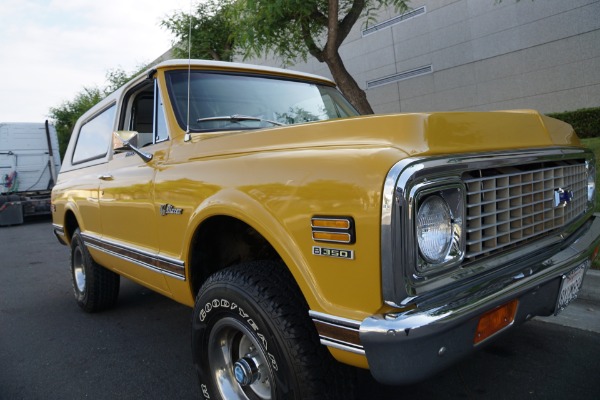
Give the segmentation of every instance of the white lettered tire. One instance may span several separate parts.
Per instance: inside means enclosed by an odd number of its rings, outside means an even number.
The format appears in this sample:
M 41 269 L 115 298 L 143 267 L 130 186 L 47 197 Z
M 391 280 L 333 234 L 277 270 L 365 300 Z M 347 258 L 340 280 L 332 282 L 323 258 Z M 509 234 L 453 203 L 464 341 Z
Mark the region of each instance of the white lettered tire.
M 282 263 L 265 261 L 242 264 L 219 271 L 209 278 L 200 290 L 196 300 L 192 324 L 192 351 L 200 382 L 201 398 L 230 400 L 237 399 L 317 399 L 352 398 L 353 383 L 349 373 L 345 378 L 342 386 L 348 390 L 345 394 L 336 383 L 340 376 L 341 365 L 337 365 L 325 347 L 320 345 L 317 333 L 308 315 L 307 305 L 290 273 Z

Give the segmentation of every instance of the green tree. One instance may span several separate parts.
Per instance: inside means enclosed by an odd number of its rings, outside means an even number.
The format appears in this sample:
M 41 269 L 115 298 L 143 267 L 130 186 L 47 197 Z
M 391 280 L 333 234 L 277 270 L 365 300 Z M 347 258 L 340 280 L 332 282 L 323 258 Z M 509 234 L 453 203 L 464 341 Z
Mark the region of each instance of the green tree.
M 133 72 L 128 73 L 120 68 L 109 69 L 106 73 L 107 86 L 103 89 L 107 96 L 108 95 L 124 85 L 148 67 L 144 65 L 145 66 L 140 66 Z
M 373 21 L 377 10 L 384 6 L 394 6 L 398 12 L 408 10 L 407 1 L 396 0 L 238 0 L 235 6 L 237 26 L 236 44 L 244 50 L 245 56 L 261 56 L 267 52 L 271 52 L 287 63 L 291 63 L 301 58 L 305 60 L 308 54 L 327 65 L 335 81 L 340 89 L 353 105 L 363 114 L 371 114 L 373 111 L 364 92 L 347 70 L 339 53 L 339 48 L 359 18 L 366 17 L 367 24 Z
M 73 100 L 63 102 L 60 106 L 51 108 L 49 114 L 50 117 L 54 122 L 56 128 L 59 144 L 59 151 L 62 160 L 63 158 L 72 132 L 76 122 L 84 113 L 104 98 L 106 94 L 103 90 L 97 87 L 85 87 L 78 93 Z
M 48 116 L 52 119 L 57 131 L 61 160 L 63 158 L 76 122 L 83 114 L 111 93 L 135 77 L 148 66 L 141 66 L 134 72 L 128 73 L 119 68 L 109 70 L 106 74 L 107 85 L 103 88 L 99 87 L 84 87 L 72 100 L 63 102 L 60 106 L 50 108 Z
M 173 51 L 174 56 L 178 58 L 188 58 L 188 45 L 191 46 L 191 58 L 231 61 L 233 56 L 235 23 L 231 16 L 230 10 L 234 0 L 210 0 L 198 4 L 194 14 L 190 15 L 184 12 L 177 12 L 161 22 L 161 25 L 171 31 L 175 36 Z M 191 41 L 188 41 L 191 32 Z

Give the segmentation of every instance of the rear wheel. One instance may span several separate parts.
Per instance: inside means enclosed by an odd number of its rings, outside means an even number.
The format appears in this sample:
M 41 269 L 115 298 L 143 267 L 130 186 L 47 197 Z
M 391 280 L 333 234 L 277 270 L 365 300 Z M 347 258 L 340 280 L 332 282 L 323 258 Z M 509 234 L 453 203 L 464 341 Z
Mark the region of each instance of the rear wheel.
M 71 242 L 71 272 L 73 288 L 78 305 L 86 312 L 98 312 L 113 307 L 116 303 L 118 297 L 120 282 L 120 276 L 96 263 L 92 258 L 85 245 L 78 227 L 73 234 Z
M 308 314 L 307 306 L 297 286 L 285 266 L 274 262 L 253 262 L 228 268 L 216 273 L 208 279 L 199 292 L 195 305 L 192 324 L 192 346 L 194 361 L 204 398 L 217 399 L 352 399 L 353 382 L 352 378 L 353 372 L 347 367 L 337 364 L 326 348 L 319 343 L 319 338 Z M 347 372 L 342 378 L 340 371 Z

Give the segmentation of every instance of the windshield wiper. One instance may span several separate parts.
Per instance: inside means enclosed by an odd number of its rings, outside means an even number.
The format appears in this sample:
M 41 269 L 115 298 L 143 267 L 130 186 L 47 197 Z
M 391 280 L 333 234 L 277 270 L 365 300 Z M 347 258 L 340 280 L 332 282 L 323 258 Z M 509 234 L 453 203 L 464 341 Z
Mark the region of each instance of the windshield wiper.
M 195 122 L 219 121 L 227 121 L 237 123 L 244 121 L 253 121 L 266 122 L 278 126 L 282 126 L 286 124 L 270 120 L 257 117 L 236 114 L 228 116 L 218 116 L 212 117 L 200 118 Z

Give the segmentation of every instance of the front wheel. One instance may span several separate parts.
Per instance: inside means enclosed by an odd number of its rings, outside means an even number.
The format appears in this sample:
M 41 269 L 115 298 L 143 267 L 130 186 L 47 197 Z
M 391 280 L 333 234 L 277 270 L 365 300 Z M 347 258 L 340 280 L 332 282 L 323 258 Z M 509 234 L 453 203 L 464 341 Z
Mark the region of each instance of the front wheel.
M 308 315 L 307 306 L 297 286 L 285 266 L 275 262 L 253 262 L 228 268 L 216 273 L 208 279 L 199 292 L 195 305 L 192 324 L 192 350 L 203 397 L 209 399 L 318 399 L 351 398 L 353 387 L 350 370 L 343 380 L 343 390 L 338 386 L 341 370 L 346 367 L 337 364 L 324 346 L 320 345 L 316 331 Z
M 74 294 L 78 304 L 83 310 L 90 313 L 104 310 L 113 307 L 117 302 L 120 284 L 120 276 L 96 263 L 88 252 L 78 227 L 73 234 L 71 242 L 71 263 L 70 267 Z

